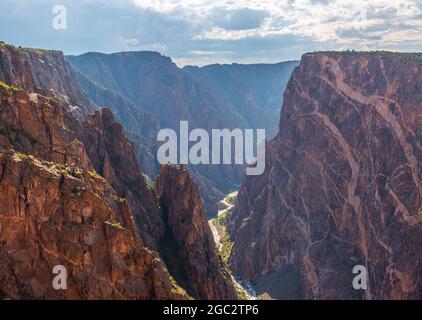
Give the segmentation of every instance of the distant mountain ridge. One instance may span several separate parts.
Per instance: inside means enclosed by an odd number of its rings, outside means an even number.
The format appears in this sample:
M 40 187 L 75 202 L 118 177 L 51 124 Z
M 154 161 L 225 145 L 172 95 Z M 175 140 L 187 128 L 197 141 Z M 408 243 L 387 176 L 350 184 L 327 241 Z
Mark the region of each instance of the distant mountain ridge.
M 200 82 L 207 83 L 215 88 L 225 99 L 231 108 L 242 114 L 245 118 L 249 126 L 256 128 L 265 128 L 267 131 L 267 138 L 271 138 L 277 133 L 279 115 L 283 100 L 283 93 L 292 72 L 294 68 L 298 66 L 299 61 L 288 61 L 272 64 L 216 64 L 200 67 L 187 66 L 182 68 Z

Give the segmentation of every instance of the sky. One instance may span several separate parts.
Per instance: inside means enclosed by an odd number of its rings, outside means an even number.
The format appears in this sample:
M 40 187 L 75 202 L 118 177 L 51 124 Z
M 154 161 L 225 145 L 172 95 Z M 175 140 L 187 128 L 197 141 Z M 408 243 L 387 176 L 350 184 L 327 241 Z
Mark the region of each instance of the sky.
M 79 54 L 90 51 L 109 52 L 145 50 L 156 51 L 172 58 L 179 66 L 190 65 L 204 65 L 214 63 L 269 63 L 297 59 L 305 52 L 320 50 L 369 50 L 422 51 L 422 0 L 231 0 L 42 0 L 0 0 L 0 40 L 19 46 L 62 50 L 66 54 Z M 53 13 L 53 8 L 59 4 L 66 8 L 66 29 L 53 28 L 53 19 L 58 15 Z

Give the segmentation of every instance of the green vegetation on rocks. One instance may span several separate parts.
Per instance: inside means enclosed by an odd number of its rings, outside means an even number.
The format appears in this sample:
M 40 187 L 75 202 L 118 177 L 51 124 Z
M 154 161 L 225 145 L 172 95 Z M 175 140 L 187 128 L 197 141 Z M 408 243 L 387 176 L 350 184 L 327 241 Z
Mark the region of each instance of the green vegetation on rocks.
M 7 84 L 0 80 L 0 88 L 2 88 L 5 92 L 6 90 L 7 95 L 11 96 L 13 93 L 14 92 L 22 91 L 21 85 L 19 84 L 17 84 L 12 86 Z
M 76 186 L 77 187 L 73 187 L 71 191 L 72 193 L 73 194 L 77 196 L 81 196 L 83 191 L 85 191 L 85 188 L 84 187 Z
M 153 190 L 154 188 L 154 182 L 150 181 L 147 181 L 146 186 L 148 190 Z
M 104 180 L 104 177 L 103 177 L 96 172 L 95 170 L 92 170 L 88 172 L 91 177 L 95 179 Z
M 115 222 L 105 221 L 106 224 L 118 229 L 122 230 L 126 230 L 128 229 L 124 228 L 120 222 Z
M 22 159 L 27 159 L 28 157 L 29 156 L 24 153 L 20 152 L 16 152 L 15 154 L 18 158 L 24 160 Z

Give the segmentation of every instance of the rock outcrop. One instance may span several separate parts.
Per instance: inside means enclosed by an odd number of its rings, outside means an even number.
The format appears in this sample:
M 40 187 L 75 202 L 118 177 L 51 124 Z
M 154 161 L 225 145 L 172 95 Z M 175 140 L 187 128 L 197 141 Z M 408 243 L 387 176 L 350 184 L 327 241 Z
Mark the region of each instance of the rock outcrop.
M 294 72 L 285 93 L 278 135 L 267 146 L 265 173 L 261 176 L 247 178 L 239 193 L 229 227 L 234 245 L 230 262 L 234 273 L 253 281 L 258 292 L 267 292 L 274 298 L 343 299 L 422 299 L 422 186 L 421 182 L 422 156 L 422 61 L 419 55 L 378 52 L 372 53 L 323 53 L 304 54 L 299 67 Z M 366 267 L 368 274 L 368 289 L 356 290 L 352 287 L 353 269 L 357 264 Z
M 55 164 L 22 154 L 0 148 L 0 278 L 0 296 L 12 299 L 173 299 L 186 297 L 182 289 L 173 282 L 158 254 L 144 245 L 141 240 L 127 202 L 117 196 L 105 180 L 92 177 L 88 171 L 74 167 L 68 172 Z M 55 290 L 52 285 L 54 277 L 53 270 L 57 265 L 66 267 L 68 277 L 66 290 Z
M 162 166 L 155 188 L 162 208 L 165 227 L 165 233 L 161 243 L 163 258 L 169 268 L 179 283 L 183 284 L 189 294 L 200 299 L 236 299 L 236 294 L 230 274 L 217 254 L 212 234 L 208 224 L 205 208 L 196 187 L 190 177 L 188 172 L 184 167 L 168 166 Z

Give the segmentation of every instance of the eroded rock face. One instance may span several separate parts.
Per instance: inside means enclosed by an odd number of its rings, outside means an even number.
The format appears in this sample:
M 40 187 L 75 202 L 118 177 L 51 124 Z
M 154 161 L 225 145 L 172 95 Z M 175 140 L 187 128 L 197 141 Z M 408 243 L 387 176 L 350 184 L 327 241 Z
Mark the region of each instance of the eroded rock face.
M 172 299 L 185 297 L 178 287 L 170 281 L 170 277 L 157 254 L 144 246 L 140 238 L 127 202 L 119 198 L 105 180 L 91 177 L 88 172 L 82 170 L 65 173 L 49 162 L 45 162 L 35 158 L 0 149 L 0 296 L 14 299 Z M 55 290 L 52 285 L 54 275 L 51 270 L 58 264 L 66 267 L 68 274 L 67 290 Z
M 140 227 L 144 240 L 149 245 L 155 246 L 155 238 L 161 238 L 163 228 L 160 215 L 154 193 L 146 187 L 146 183 L 138 164 L 132 144 L 128 141 L 120 124 L 115 121 L 113 116 L 108 109 L 102 109 L 91 115 L 86 115 L 82 124 L 78 121 L 68 112 L 69 106 L 52 97 L 47 97 L 34 93 L 29 94 L 25 91 L 19 91 L 10 96 L 4 92 L 3 104 L 0 113 L 0 144 L 60 165 L 75 166 L 97 173 L 108 181 L 119 196 L 128 200 L 132 211 Z
M 15 299 L 139 299 L 186 298 L 184 292 L 172 279 L 158 254 L 146 246 L 140 236 L 132 211 L 138 208 L 129 200 L 123 199 L 121 194 L 111 187 L 116 182 L 110 178 L 110 182 L 97 174 L 83 143 L 78 138 L 78 131 L 72 131 L 65 121 L 70 115 L 58 100 L 23 91 L 6 93 L 2 88 L 0 95 L 1 111 L 0 164 L 0 296 Z M 64 291 L 52 289 L 53 269 L 57 265 L 65 266 L 68 273 L 68 289 Z M 98 136 L 102 135 L 100 126 L 95 131 Z M 143 203 L 138 197 L 136 204 Z M 70 125 L 79 123 L 75 119 Z
M 240 191 L 229 227 L 234 243 L 231 262 L 235 273 L 254 281 L 260 292 L 268 292 L 273 298 L 340 299 L 422 299 L 422 192 L 421 175 L 422 153 L 422 60 L 387 53 L 380 54 L 315 53 L 304 55 L 300 65 L 294 72 L 286 90 L 278 135 L 267 145 L 266 170 L 262 176 L 247 178 Z M 368 290 L 354 290 L 352 286 L 352 268 L 357 265 L 366 266 L 368 273 Z
M 29 93 L 25 90 L 13 91 L 0 89 L 1 102 L 0 117 L 0 142 L 2 146 L 19 150 L 35 155 L 40 158 L 60 164 L 68 164 L 75 163 L 87 168 L 91 166 L 89 159 L 81 143 L 77 138 L 77 133 L 69 128 L 69 125 L 78 127 L 78 123 L 66 110 L 61 102 L 52 96 L 46 97 L 36 93 Z
M 190 177 L 188 172 L 184 167 L 168 166 L 162 166 L 155 188 L 163 211 L 164 222 L 166 229 L 161 245 L 167 249 L 163 251 L 163 258 L 174 276 L 186 289 L 194 297 L 200 299 L 236 299 L 236 293 L 230 275 L 217 255 L 214 241 L 207 220 L 206 211 L 197 189 Z

